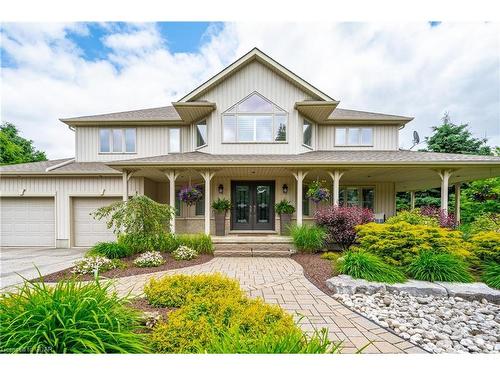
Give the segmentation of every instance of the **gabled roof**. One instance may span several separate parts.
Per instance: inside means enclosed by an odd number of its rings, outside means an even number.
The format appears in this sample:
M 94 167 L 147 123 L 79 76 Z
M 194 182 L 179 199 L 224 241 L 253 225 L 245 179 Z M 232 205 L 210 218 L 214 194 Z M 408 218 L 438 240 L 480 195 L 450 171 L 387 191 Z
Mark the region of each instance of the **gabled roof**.
M 248 64 L 254 61 L 258 61 L 276 72 L 286 79 L 290 81 L 297 86 L 319 100 L 333 101 L 335 100 L 309 83 L 261 51 L 257 48 L 253 48 L 253 49 L 224 69 L 180 99 L 179 102 L 183 102 L 196 100 L 201 95 L 209 90 L 214 86 L 218 84 L 227 77 Z
M 333 120 L 336 122 L 347 121 L 351 122 L 356 121 L 385 121 L 408 122 L 414 119 L 413 117 L 409 117 L 379 113 L 354 110 L 344 109 L 340 108 L 336 108 L 329 116 L 328 120 Z

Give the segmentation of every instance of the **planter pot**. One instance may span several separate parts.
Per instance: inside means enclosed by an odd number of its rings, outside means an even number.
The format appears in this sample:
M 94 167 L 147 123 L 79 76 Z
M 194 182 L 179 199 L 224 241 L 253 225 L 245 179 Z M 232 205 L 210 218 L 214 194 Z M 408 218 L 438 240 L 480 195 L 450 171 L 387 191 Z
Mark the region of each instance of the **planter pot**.
M 283 235 L 288 235 L 289 233 L 289 226 L 291 222 L 292 216 L 292 214 L 280 214 L 280 234 Z
M 216 212 L 214 213 L 215 221 L 215 231 L 217 236 L 225 236 L 225 222 L 226 212 L 218 213 L 220 212 Z

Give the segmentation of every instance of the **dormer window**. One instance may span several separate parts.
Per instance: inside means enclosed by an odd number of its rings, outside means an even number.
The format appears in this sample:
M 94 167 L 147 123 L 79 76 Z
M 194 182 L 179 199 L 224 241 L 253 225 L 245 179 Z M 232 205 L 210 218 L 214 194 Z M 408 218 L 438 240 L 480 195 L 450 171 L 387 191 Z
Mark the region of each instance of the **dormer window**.
M 223 141 L 228 143 L 237 142 L 248 142 L 265 143 L 286 142 L 287 138 L 287 112 L 274 104 L 257 93 L 253 93 L 242 101 L 230 108 L 222 114 Z
M 136 153 L 136 128 L 113 128 L 111 129 L 99 129 L 99 153 Z
M 373 146 L 373 128 L 369 127 L 337 127 L 335 130 L 335 146 Z

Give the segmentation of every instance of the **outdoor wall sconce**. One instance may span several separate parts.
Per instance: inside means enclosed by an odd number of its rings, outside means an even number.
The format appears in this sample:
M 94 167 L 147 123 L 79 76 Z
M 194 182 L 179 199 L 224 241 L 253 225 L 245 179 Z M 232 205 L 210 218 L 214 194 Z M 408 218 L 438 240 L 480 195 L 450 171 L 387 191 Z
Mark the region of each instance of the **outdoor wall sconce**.
M 287 184 L 285 184 L 282 186 L 282 190 L 284 194 L 287 194 L 288 192 L 288 188 Z
M 218 187 L 218 192 L 219 194 L 223 194 L 224 187 L 221 183 Z

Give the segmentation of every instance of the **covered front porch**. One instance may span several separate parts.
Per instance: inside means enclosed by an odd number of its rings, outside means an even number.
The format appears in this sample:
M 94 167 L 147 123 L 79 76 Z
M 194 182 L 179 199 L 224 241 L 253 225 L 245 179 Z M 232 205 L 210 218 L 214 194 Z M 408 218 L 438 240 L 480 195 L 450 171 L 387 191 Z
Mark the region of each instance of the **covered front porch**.
M 355 205 L 372 209 L 378 221 L 383 221 L 396 213 L 396 193 L 401 191 L 412 192 L 432 188 L 441 188 L 441 209 L 448 210 L 448 187 L 454 186 L 458 198 L 462 182 L 491 177 L 498 174 L 498 168 L 458 165 L 283 165 L 196 165 L 136 165 L 132 164 L 120 167 L 123 177 L 123 200 L 129 199 L 129 180 L 132 176 L 142 178 L 144 185 L 144 194 L 158 202 L 168 204 L 176 209 L 176 217 L 172 220 L 170 231 L 178 233 L 198 233 L 215 234 L 215 222 L 211 203 L 218 198 L 225 198 L 231 201 L 232 209 L 227 213 L 225 221 L 225 231 L 227 236 L 279 236 L 280 218 L 274 211 L 274 204 L 284 199 L 291 202 L 296 209 L 291 221 L 299 225 L 312 222 L 315 211 L 323 205 Z M 316 205 L 306 197 L 307 186 L 314 181 L 319 181 L 331 191 L 330 201 Z M 191 206 L 179 200 L 179 192 L 182 187 L 198 185 L 203 192 L 203 198 Z M 460 214 L 460 199 L 455 199 L 455 214 L 459 220 Z

